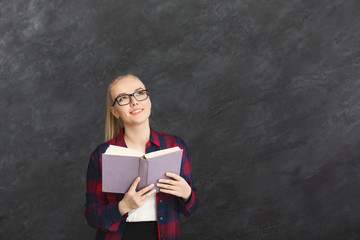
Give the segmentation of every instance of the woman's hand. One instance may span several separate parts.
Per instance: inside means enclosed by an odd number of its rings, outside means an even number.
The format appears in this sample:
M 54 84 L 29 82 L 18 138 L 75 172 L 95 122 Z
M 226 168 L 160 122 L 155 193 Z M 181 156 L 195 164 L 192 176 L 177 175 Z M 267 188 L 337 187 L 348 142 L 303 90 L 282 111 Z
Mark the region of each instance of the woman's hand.
M 166 173 L 166 176 L 173 178 L 173 180 L 171 179 L 159 179 L 157 185 L 160 189 L 160 191 L 165 193 L 172 194 L 172 195 L 180 197 L 186 202 L 188 201 L 191 195 L 192 190 L 188 183 L 185 180 L 185 179 L 178 175 L 173 173 Z
M 118 207 L 121 214 L 122 215 L 126 214 L 127 213 L 132 210 L 136 209 L 142 206 L 152 194 L 156 192 L 156 190 L 155 189 L 151 190 L 151 188 L 155 185 L 151 184 L 136 192 L 136 188 L 140 180 L 140 177 L 137 177 L 132 184 L 122 200 L 119 202 Z

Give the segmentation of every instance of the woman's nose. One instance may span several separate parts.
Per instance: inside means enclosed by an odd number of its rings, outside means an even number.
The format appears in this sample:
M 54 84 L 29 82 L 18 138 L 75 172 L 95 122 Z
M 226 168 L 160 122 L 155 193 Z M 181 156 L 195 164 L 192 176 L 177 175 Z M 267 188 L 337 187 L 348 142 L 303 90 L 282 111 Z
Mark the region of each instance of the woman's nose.
M 130 104 L 133 105 L 139 104 L 138 103 L 138 102 L 134 96 L 130 96 Z

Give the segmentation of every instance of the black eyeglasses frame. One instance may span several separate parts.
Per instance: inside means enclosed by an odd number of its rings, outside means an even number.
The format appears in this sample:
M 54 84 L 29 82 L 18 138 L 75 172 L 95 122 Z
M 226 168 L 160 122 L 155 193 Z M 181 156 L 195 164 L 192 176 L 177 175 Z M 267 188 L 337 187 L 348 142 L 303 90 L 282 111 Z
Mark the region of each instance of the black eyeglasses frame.
M 114 106 L 116 102 L 117 102 L 119 106 L 123 106 L 127 105 L 131 103 L 131 97 L 133 97 L 138 101 L 143 101 L 147 99 L 148 99 L 149 95 L 148 94 L 148 90 L 146 89 L 140 89 L 131 94 L 122 94 L 115 98 L 114 101 L 111 106 Z M 124 96 L 129 96 L 130 98 L 130 99 L 129 103 L 125 104 L 121 104 L 116 100 L 119 98 Z M 144 91 L 146 93 L 147 97 L 145 99 L 139 100 L 135 97 L 135 94 L 141 91 Z

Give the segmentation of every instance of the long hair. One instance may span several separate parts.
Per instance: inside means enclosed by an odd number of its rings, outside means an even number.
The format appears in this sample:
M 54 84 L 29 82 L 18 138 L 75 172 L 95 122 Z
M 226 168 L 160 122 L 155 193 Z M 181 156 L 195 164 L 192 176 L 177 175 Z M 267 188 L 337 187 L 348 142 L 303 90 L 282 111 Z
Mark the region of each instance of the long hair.
M 125 75 L 122 75 L 118 77 L 109 85 L 107 93 L 107 109 L 105 127 L 105 141 L 109 141 L 111 139 L 115 138 L 120 132 L 124 126 L 123 121 L 119 118 L 115 118 L 115 117 L 111 112 L 111 106 L 114 100 L 114 99 L 111 95 L 111 91 L 112 87 L 118 83 L 118 82 L 124 78 L 129 77 L 133 77 L 139 79 L 135 75 L 129 74 Z

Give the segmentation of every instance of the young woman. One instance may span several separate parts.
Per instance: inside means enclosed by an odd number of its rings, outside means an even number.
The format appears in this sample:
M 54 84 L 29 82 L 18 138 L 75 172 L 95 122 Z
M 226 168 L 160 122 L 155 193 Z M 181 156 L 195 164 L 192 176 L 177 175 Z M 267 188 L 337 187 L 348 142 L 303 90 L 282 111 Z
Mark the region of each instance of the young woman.
M 107 115 L 105 127 L 106 142 L 98 146 L 91 155 L 87 171 L 86 204 L 85 216 L 90 226 L 97 228 L 96 239 L 116 240 L 145 239 L 180 239 L 179 218 L 179 212 L 186 216 L 193 214 L 198 207 L 198 197 L 194 186 L 191 161 L 184 141 L 178 137 L 159 132 L 152 129 L 149 124 L 149 118 L 151 111 L 151 102 L 144 84 L 134 75 L 125 75 L 117 78 L 109 85 L 107 97 Z M 123 194 L 108 193 L 102 192 L 102 176 L 101 163 L 102 155 L 110 144 L 130 148 L 142 153 L 146 153 L 172 147 L 179 146 L 183 151 L 180 175 L 172 173 L 165 173 L 171 179 L 159 179 L 157 185 L 161 191 L 155 194 L 154 186 L 150 185 L 138 191 L 135 190 L 140 179 L 136 178 L 130 187 L 127 193 Z

